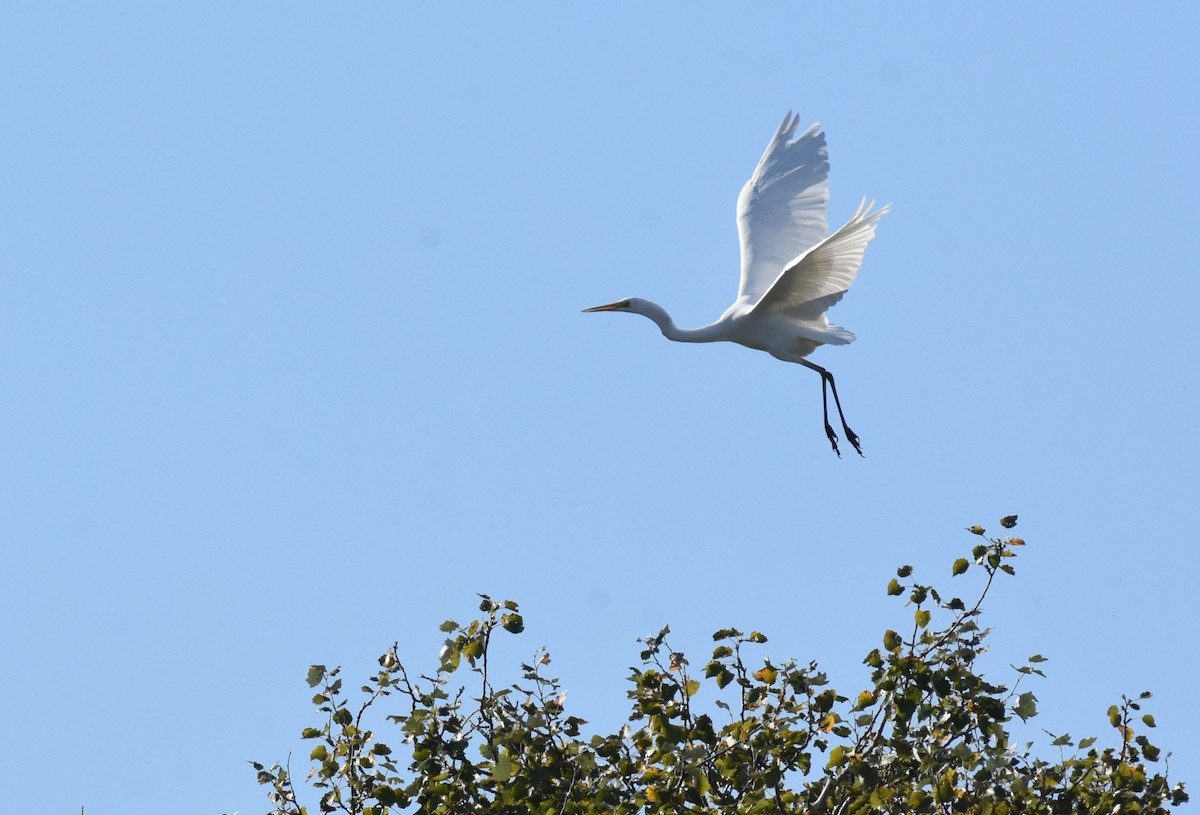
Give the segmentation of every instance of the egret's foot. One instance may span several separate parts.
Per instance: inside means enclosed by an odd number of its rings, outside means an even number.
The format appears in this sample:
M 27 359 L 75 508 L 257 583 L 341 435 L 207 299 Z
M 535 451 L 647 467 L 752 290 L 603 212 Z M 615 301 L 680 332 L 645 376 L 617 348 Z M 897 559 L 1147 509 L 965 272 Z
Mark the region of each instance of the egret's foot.
M 830 442 L 833 450 L 838 455 L 839 459 L 841 456 L 838 444 L 838 437 L 830 424 L 826 423 L 825 426 L 825 431 Z M 850 438 L 857 448 L 857 438 L 851 435 Z
M 865 457 L 861 449 L 859 437 L 847 426 L 843 425 L 844 430 L 847 439 L 852 445 L 860 457 Z

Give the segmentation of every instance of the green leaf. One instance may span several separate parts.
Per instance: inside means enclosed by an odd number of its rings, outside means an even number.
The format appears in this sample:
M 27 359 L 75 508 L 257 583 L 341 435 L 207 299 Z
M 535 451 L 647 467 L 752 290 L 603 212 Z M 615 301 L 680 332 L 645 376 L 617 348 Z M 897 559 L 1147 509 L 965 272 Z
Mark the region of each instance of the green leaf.
M 1011 529 L 1017 525 L 1017 515 L 1009 515 L 1002 518 L 1000 522 L 1003 527 L 1007 529 Z
M 507 750 L 501 750 L 499 755 L 495 762 L 491 776 L 494 781 L 507 781 L 512 775 L 513 768 L 511 760 Z
M 923 629 L 927 627 L 931 618 L 931 614 L 928 610 L 922 609 L 918 609 L 915 613 L 915 619 L 917 626 Z
M 451 632 L 457 630 L 459 626 L 454 620 L 448 619 L 439 626 L 439 630 L 443 632 Z
M 970 563 L 966 558 L 960 558 L 954 561 L 952 569 L 952 575 L 957 576 L 963 574 L 968 570 Z
M 1080 740 L 1078 746 L 1080 750 L 1086 749 L 1090 747 L 1097 741 L 1097 737 L 1088 737 Z
M 1150 714 L 1145 714 L 1142 718 L 1143 723 L 1152 728 L 1157 726 L 1156 725 L 1154 717 Z
M 1051 746 L 1070 746 L 1072 742 L 1069 734 L 1065 734 L 1051 741 Z
M 902 644 L 902 639 L 900 635 L 893 630 L 887 630 L 884 635 L 883 639 L 883 643 L 885 650 L 894 652 L 899 650 Z
M 831 710 L 838 698 L 835 690 L 827 690 L 814 697 L 811 704 L 813 709 L 823 713 Z
M 1029 657 L 1027 661 L 1031 663 L 1039 663 L 1047 661 L 1049 659 L 1039 654 L 1034 655 Z
M 321 683 L 325 676 L 326 672 L 326 666 L 322 665 L 312 665 L 309 669 L 307 675 L 306 680 L 309 687 L 314 687 Z
M 736 629 L 730 628 L 725 629 L 721 629 L 715 632 L 712 637 L 715 642 L 723 639 L 728 639 L 741 636 L 741 632 Z
M 1113 727 L 1119 727 L 1122 723 L 1122 717 L 1121 710 L 1115 705 L 1111 705 L 1107 711 L 1109 720 Z
M 316 761 L 325 761 L 328 756 L 328 750 L 324 744 L 315 746 L 310 754 L 310 759 Z
M 715 660 L 731 656 L 733 653 L 733 649 L 728 646 L 721 645 L 714 649 L 712 657 Z
M 438 671 L 451 672 L 457 670 L 460 664 L 462 655 L 461 649 L 453 642 L 447 639 L 440 654 L 441 663 Z
M 522 616 L 516 613 L 512 613 L 502 615 L 501 620 L 502 627 L 507 631 L 514 634 L 520 634 L 524 629 L 524 625 Z
M 767 637 L 763 634 L 757 631 L 752 631 L 748 638 L 751 642 L 756 643 L 764 643 L 768 641 Z
M 1023 720 L 1027 720 L 1032 717 L 1036 716 L 1036 698 L 1032 692 L 1026 692 L 1019 695 L 1017 704 L 1013 707 L 1013 712 Z
M 700 690 L 701 682 L 693 679 L 687 681 L 685 688 L 685 693 L 688 698 L 692 697 Z
M 905 578 L 911 575 L 913 571 L 913 567 L 910 565 L 905 565 L 897 569 L 897 577 Z
M 903 587 L 896 578 L 892 578 L 887 587 L 887 594 L 890 596 L 897 596 L 903 593 Z

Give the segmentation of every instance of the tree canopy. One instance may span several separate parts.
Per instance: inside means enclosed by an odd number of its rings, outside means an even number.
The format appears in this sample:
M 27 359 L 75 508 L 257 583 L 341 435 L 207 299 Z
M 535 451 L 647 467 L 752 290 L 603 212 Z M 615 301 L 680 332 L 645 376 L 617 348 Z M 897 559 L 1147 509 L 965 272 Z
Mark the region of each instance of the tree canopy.
M 1123 697 L 1107 710 L 1111 728 L 1106 739 L 1051 736 L 1052 759 L 1036 744 L 1015 741 L 1009 723 L 1037 716 L 1037 699 L 1021 685 L 1029 675 L 1042 675 L 1043 656 L 1033 655 L 1001 684 L 985 678 L 977 663 L 991 629 L 981 626 L 984 601 L 997 578 L 1016 574 L 1013 562 L 1024 540 L 995 536 L 974 525 L 971 551 L 951 564 L 952 579 L 979 570 L 982 582 L 968 601 L 917 580 L 911 566 L 900 566 L 885 591 L 905 605 L 895 625 L 866 654 L 870 685 L 839 692 L 816 663 L 753 658 L 767 635 L 728 628 L 713 633 L 714 650 L 702 660 L 671 649 L 668 628 L 641 640 L 640 666 L 631 670 L 630 718 L 618 732 L 585 734 L 586 720 L 566 710 L 566 695 L 559 679 L 547 675 L 550 653 L 540 649 L 512 684 L 499 684 L 489 657 L 493 636 L 522 633 L 524 625 L 517 602 L 481 596 L 480 617 L 464 624 L 448 619 L 440 628 L 447 636 L 433 673 L 414 675 L 400 660 L 396 643 L 379 658 L 380 669 L 353 694 L 347 692 L 340 669 L 314 665 L 307 674 L 319 720 L 300 734 L 311 743 L 311 771 L 299 783 L 287 765 L 253 763 L 260 783 L 268 787 L 272 815 L 299 815 L 311 811 L 301 799 L 315 797 L 316 811 L 371 815 L 394 813 L 538 813 L 544 815 L 651 813 L 982 813 L 1162 813 L 1188 800 L 1184 785 L 1169 782 L 1162 751 L 1149 740 L 1155 717 L 1142 709 L 1150 692 Z M 699 706 L 697 693 L 707 687 L 714 702 Z M 1005 531 L 1015 526 L 1016 515 L 1000 520 Z

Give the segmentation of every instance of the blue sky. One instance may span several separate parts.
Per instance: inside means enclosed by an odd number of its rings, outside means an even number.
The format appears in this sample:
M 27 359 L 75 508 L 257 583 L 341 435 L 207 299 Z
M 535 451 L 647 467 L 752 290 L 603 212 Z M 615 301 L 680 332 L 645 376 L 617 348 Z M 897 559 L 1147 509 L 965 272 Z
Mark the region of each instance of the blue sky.
M 619 727 L 635 639 L 671 624 L 675 646 L 703 658 L 717 627 L 759 628 L 772 637 L 764 655 L 819 660 L 841 690 L 861 690 L 862 657 L 907 610 L 883 594 L 901 562 L 942 586 L 971 539 L 961 528 L 1019 512 L 1028 548 L 989 602 L 995 677 L 1033 652 L 1048 655 L 1038 726 L 1108 736 L 1104 710 L 1122 694 L 1149 690 L 1174 778 L 1200 782 L 1192 649 L 1200 561 L 1192 536 L 1200 407 L 1195 341 L 1196 257 L 1197 12 L 1191 4 L 973 7 L 949 4 L 845 10 L 803 4 L 499 5 L 14 3 L 0 15 L 0 370 L 1 532 L 5 554 L 5 718 L 22 777 L 5 795 L 11 811 L 259 813 L 268 807 L 245 761 L 306 756 L 309 663 L 339 664 L 361 677 L 394 639 L 407 665 L 432 669 L 445 617 L 469 618 L 480 591 L 521 601 L 528 632 L 501 647 L 511 665 L 548 645 L 574 711 L 604 730 Z M 638 316 L 579 314 L 581 308 L 636 294 L 663 303 L 683 326 L 707 324 L 731 302 L 737 285 L 736 195 L 786 110 L 825 124 L 832 163 L 830 223 L 841 224 L 863 195 L 891 203 L 854 288 L 830 315 L 860 338 L 811 357 L 832 369 L 867 458 L 833 456 L 821 430 L 818 377 L 740 347 L 672 345 Z

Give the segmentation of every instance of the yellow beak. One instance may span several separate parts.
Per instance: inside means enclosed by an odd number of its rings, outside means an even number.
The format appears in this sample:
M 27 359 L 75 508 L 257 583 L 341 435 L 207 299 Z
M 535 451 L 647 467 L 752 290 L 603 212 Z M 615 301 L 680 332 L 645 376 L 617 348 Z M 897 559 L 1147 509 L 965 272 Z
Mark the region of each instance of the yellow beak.
M 628 306 L 628 300 L 623 300 L 608 304 L 584 309 L 583 308 L 582 313 L 587 313 L 611 311 L 617 311 Z

